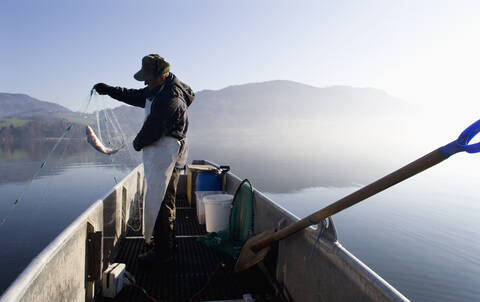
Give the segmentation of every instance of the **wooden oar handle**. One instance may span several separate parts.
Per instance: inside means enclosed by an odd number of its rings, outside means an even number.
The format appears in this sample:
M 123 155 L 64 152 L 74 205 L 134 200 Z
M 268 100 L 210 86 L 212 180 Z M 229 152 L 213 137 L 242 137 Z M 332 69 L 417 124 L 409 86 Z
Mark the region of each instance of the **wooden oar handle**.
M 439 148 L 384 177 L 364 187 L 326 207 L 299 221 L 275 233 L 261 241 L 251 246 L 252 251 L 256 252 L 270 245 L 275 242 L 291 235 L 313 224 L 317 224 L 323 219 L 339 212 L 396 184 L 429 168 L 439 163 L 449 157 L 440 152 L 441 148 Z

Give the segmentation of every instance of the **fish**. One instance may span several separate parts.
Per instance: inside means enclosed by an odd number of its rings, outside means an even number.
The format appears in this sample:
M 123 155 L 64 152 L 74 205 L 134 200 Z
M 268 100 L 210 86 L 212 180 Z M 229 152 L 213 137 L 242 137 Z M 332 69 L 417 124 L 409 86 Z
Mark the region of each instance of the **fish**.
M 88 143 L 93 146 L 96 150 L 100 152 L 108 155 L 112 155 L 118 152 L 124 148 L 123 144 L 119 147 L 115 149 L 109 148 L 104 145 L 97 136 L 94 132 L 91 126 L 87 125 L 86 127 L 86 131 L 87 139 Z

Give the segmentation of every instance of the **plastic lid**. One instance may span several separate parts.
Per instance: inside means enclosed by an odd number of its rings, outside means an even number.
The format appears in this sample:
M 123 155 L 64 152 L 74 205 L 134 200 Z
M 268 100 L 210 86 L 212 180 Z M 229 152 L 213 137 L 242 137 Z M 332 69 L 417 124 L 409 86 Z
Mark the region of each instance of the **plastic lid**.
M 187 166 L 189 170 L 196 171 L 208 172 L 213 171 L 217 171 L 217 168 L 211 165 L 196 165 L 192 164 Z
M 229 194 L 214 194 L 212 195 L 207 195 L 203 197 L 203 199 L 204 203 L 213 204 L 219 204 L 232 203 L 233 199 L 233 196 Z

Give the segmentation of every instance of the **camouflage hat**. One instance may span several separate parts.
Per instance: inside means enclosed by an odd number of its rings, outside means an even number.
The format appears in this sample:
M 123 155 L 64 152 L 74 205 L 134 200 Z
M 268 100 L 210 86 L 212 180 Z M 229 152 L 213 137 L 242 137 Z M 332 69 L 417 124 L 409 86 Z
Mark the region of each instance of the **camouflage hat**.
M 162 57 L 157 54 L 151 54 L 146 56 L 142 60 L 142 66 L 141 70 L 137 72 L 134 76 L 135 79 L 139 81 L 144 81 L 149 80 L 155 77 L 165 73 L 169 72 L 170 68 L 170 64 Z

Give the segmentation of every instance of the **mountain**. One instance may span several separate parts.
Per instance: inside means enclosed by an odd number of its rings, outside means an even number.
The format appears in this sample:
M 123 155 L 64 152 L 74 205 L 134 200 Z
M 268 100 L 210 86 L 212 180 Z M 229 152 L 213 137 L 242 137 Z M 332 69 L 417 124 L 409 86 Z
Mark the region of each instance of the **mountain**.
M 233 123 L 244 122 L 262 123 L 274 119 L 313 119 L 324 118 L 328 116 L 337 117 L 341 116 L 368 117 L 382 115 L 396 115 L 411 112 L 409 105 L 381 90 L 370 88 L 362 88 L 343 86 L 335 86 L 319 88 L 292 81 L 278 80 L 258 83 L 230 86 L 220 90 L 203 90 L 196 93 L 196 98 L 189 110 L 192 119 L 197 120 L 198 127 L 206 127 L 213 116 L 215 120 L 226 120 Z M 0 93 L 0 118 L 17 118 L 36 117 L 48 115 L 69 120 L 88 117 L 93 116 L 73 112 L 64 107 L 54 103 L 42 101 L 23 94 Z M 120 106 L 113 109 L 114 113 L 124 122 L 136 121 L 131 126 L 137 128 L 143 120 L 143 109 L 127 106 Z
M 48 115 L 58 113 L 62 113 L 71 112 L 70 110 L 60 105 L 50 102 L 41 101 L 25 94 L 0 93 L 0 118 L 7 118 L 32 117 L 42 115 Z
M 196 98 L 189 109 L 190 127 L 190 135 L 207 140 L 207 138 L 228 138 L 240 135 L 266 137 L 270 140 L 291 137 L 311 138 L 318 135 L 319 130 L 334 135 L 338 133 L 361 135 L 367 132 L 372 136 L 381 129 L 381 123 L 388 123 L 390 127 L 402 127 L 405 117 L 415 111 L 410 105 L 378 89 L 350 87 L 346 86 L 315 87 L 292 81 L 280 80 L 231 86 L 219 90 L 203 90 L 196 93 Z M 0 98 L 1 117 L 24 119 L 42 119 L 46 116 L 79 124 L 97 125 L 96 114 L 83 114 L 71 111 L 57 104 L 40 101 L 26 95 L 1 93 Z M 105 120 L 109 121 L 110 132 L 118 128 L 127 136 L 133 136 L 139 131 L 144 119 L 143 109 L 124 105 L 108 110 L 99 112 L 100 128 L 106 131 Z M 6 122 L 7 127 L 14 122 Z M 12 126 L 23 127 L 17 123 Z M 0 119 L 0 129 L 2 124 Z
M 58 104 L 51 102 L 42 101 L 25 94 L 4 93 L 0 93 L 0 141 L 7 142 L 11 142 L 16 139 L 23 139 L 32 138 L 36 139 L 57 137 L 63 134 L 63 132 L 70 123 L 75 124 L 70 132 L 68 137 L 73 138 L 83 138 L 85 135 L 84 125 L 88 124 L 92 125 L 96 124 L 96 115 L 76 112 L 74 112 Z M 113 109 L 107 109 L 107 120 L 116 118 L 122 126 L 123 130 L 127 136 L 133 135 L 139 128 L 143 119 L 144 113 L 142 109 L 125 106 L 120 106 Z M 102 131 L 106 131 L 104 124 L 105 118 L 105 110 L 99 111 L 99 120 Z M 108 126 L 112 127 L 111 122 Z
M 72 128 L 68 127 L 72 124 L 70 121 L 62 119 L 50 118 L 52 119 L 37 119 L 25 121 L 19 126 L 15 126 L 12 124 L 8 126 L 0 127 L 0 142 L 4 144 L 11 144 L 17 140 L 25 140 L 38 139 L 42 140 L 47 139 L 58 138 L 69 128 L 67 138 L 85 138 L 85 125 L 74 123 Z
M 360 88 L 344 86 L 334 86 L 321 88 L 290 81 L 271 81 L 267 82 L 231 86 L 217 91 L 205 90 L 198 92 L 195 100 L 190 109 L 192 120 L 196 127 L 205 128 L 212 124 L 212 116 L 218 127 L 228 122 L 236 126 L 247 126 L 251 124 L 257 126 L 274 121 L 297 120 L 320 120 L 328 118 L 370 118 L 374 116 L 394 116 L 411 112 L 412 108 L 406 103 L 392 96 L 381 90 L 370 88 Z
M 333 112 L 358 113 L 390 112 L 402 107 L 406 110 L 405 103 L 381 90 L 370 88 L 362 88 L 343 86 L 334 86 L 321 88 L 290 81 L 272 81 L 260 83 L 254 83 L 227 87 L 218 91 L 206 90 L 198 92 L 195 103 L 202 103 L 202 108 L 194 108 L 198 112 L 224 111 L 235 113 L 264 114 L 282 116 L 297 116 L 306 117 L 315 116 L 322 112 Z

